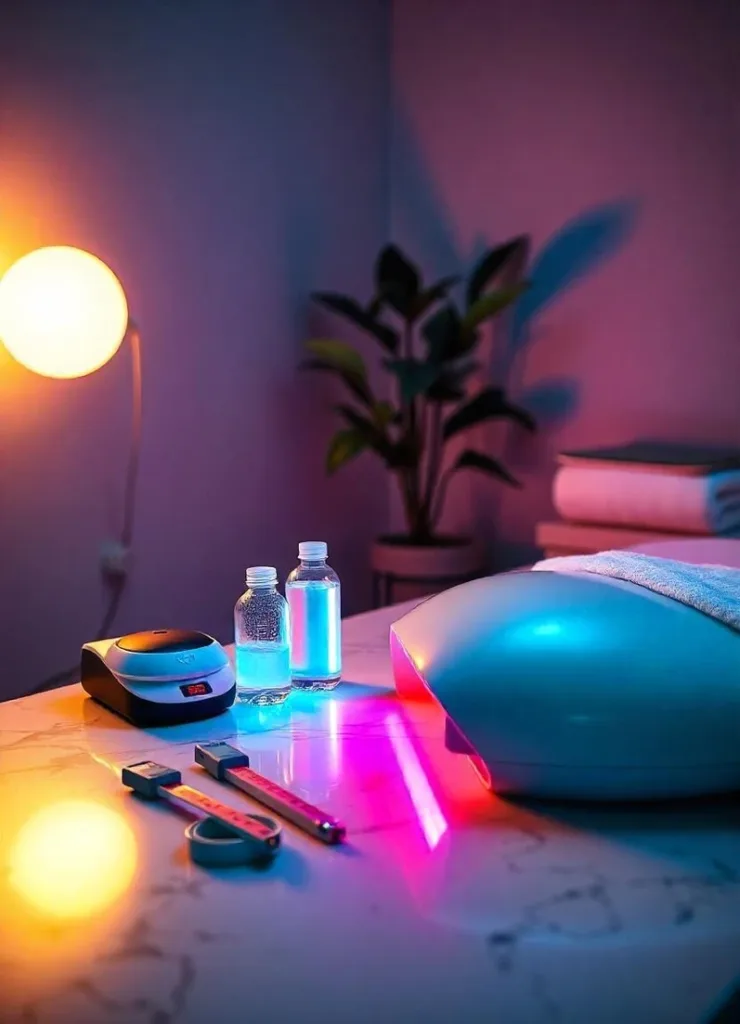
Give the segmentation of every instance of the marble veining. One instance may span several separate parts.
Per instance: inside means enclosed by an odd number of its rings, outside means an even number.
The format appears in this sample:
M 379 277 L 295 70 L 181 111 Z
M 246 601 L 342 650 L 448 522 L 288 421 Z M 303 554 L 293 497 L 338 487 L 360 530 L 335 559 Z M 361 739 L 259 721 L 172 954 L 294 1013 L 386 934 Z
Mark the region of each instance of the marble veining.
M 345 622 L 344 683 L 329 696 L 294 695 L 282 708 L 235 708 L 211 722 L 139 732 L 89 701 L 76 686 L 0 705 L 0 1022 L 44 1024 L 240 1022 L 268 1015 L 272 1021 L 491 1021 L 515 1024 L 702 1024 L 740 973 L 740 806 L 732 800 L 622 807 L 510 803 L 484 791 L 467 761 L 444 750 L 442 717 L 431 705 L 403 705 L 394 698 L 387 649 L 387 629 L 398 610 L 386 609 Z M 194 741 L 223 738 L 248 750 L 253 767 L 345 819 L 350 840 L 345 848 L 327 849 L 286 825 L 283 849 L 271 867 L 207 871 L 189 862 L 183 836 L 187 819 L 124 791 L 118 779 L 122 764 L 147 757 L 180 768 L 189 782 L 244 809 L 252 806 L 246 797 L 215 782 L 191 762 Z M 91 849 L 109 826 L 125 839 L 85 860 L 54 816 L 55 808 L 70 809 Z

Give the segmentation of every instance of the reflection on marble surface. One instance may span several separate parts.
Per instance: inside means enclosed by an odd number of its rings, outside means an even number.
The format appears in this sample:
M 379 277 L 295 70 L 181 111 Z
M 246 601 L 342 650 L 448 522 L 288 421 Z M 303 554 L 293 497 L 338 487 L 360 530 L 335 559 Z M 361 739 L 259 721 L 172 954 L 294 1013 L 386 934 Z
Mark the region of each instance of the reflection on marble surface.
M 730 800 L 642 807 L 589 807 L 508 803 L 484 791 L 467 760 L 444 749 L 442 716 L 433 705 L 401 705 L 394 696 L 387 652 L 387 629 L 395 611 L 387 609 L 345 623 L 345 683 L 329 695 L 296 695 L 278 708 L 236 708 L 209 722 L 144 732 L 135 730 L 71 688 L 0 705 L 0 1021 L 46 1024 L 240 1022 L 266 1013 L 277 1023 L 308 1015 L 326 1022 L 481 1021 L 578 1024 L 699 1024 L 740 970 L 740 806 Z M 242 808 L 253 806 L 243 794 L 220 785 L 192 764 L 193 743 L 221 738 L 247 749 L 254 768 L 345 820 L 350 840 L 345 848 L 326 848 L 286 825 L 283 850 L 270 867 L 206 871 L 189 863 L 183 833 L 186 819 L 157 804 L 144 803 L 120 786 L 120 766 L 146 757 L 182 769 L 185 780 Z

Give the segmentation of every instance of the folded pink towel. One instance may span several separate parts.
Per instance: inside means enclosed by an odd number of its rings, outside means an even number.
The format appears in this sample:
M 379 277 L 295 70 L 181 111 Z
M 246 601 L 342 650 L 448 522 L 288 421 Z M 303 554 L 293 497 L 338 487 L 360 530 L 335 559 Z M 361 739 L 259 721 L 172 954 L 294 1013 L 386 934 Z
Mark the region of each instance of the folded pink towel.
M 740 569 L 714 565 L 699 565 L 622 550 L 611 550 L 592 555 L 557 557 L 538 562 L 533 566 L 533 570 L 561 572 L 587 572 L 631 582 L 690 606 L 740 632 Z
M 646 471 L 638 468 L 611 467 L 602 465 L 565 465 L 558 470 L 553 485 L 553 502 L 561 517 L 569 521 L 672 531 L 680 533 L 722 535 L 732 536 L 740 534 L 740 470 L 733 470 L 698 476 Z

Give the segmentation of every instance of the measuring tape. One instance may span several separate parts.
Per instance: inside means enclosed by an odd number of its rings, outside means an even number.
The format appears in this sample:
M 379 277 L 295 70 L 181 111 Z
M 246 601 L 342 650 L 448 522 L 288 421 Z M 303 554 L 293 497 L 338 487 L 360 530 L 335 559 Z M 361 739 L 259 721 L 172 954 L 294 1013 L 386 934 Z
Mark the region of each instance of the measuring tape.
M 319 840 L 332 845 L 342 842 L 346 835 L 346 829 L 340 821 L 256 772 L 250 768 L 248 755 L 222 740 L 209 743 L 195 744 L 195 761 L 203 767 L 216 779 L 230 783 Z
M 151 761 L 143 761 L 124 767 L 121 776 L 122 783 L 145 799 L 161 799 L 178 808 L 194 809 L 205 817 L 185 830 L 193 859 L 202 864 L 226 864 L 247 863 L 267 859 L 275 855 L 280 846 L 281 830 L 276 822 L 266 816 L 245 814 L 183 783 L 180 772 Z

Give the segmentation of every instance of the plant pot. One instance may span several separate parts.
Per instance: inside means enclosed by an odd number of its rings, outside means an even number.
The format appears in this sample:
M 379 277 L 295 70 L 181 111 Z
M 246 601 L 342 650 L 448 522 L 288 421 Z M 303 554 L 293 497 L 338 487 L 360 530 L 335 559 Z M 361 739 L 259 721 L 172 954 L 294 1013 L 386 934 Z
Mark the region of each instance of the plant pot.
M 426 596 L 486 573 L 486 558 L 482 545 L 472 538 L 461 536 L 440 536 L 426 544 L 414 543 L 405 535 L 390 535 L 379 538 L 373 545 L 371 562 L 373 573 L 375 607 L 396 601 Z

